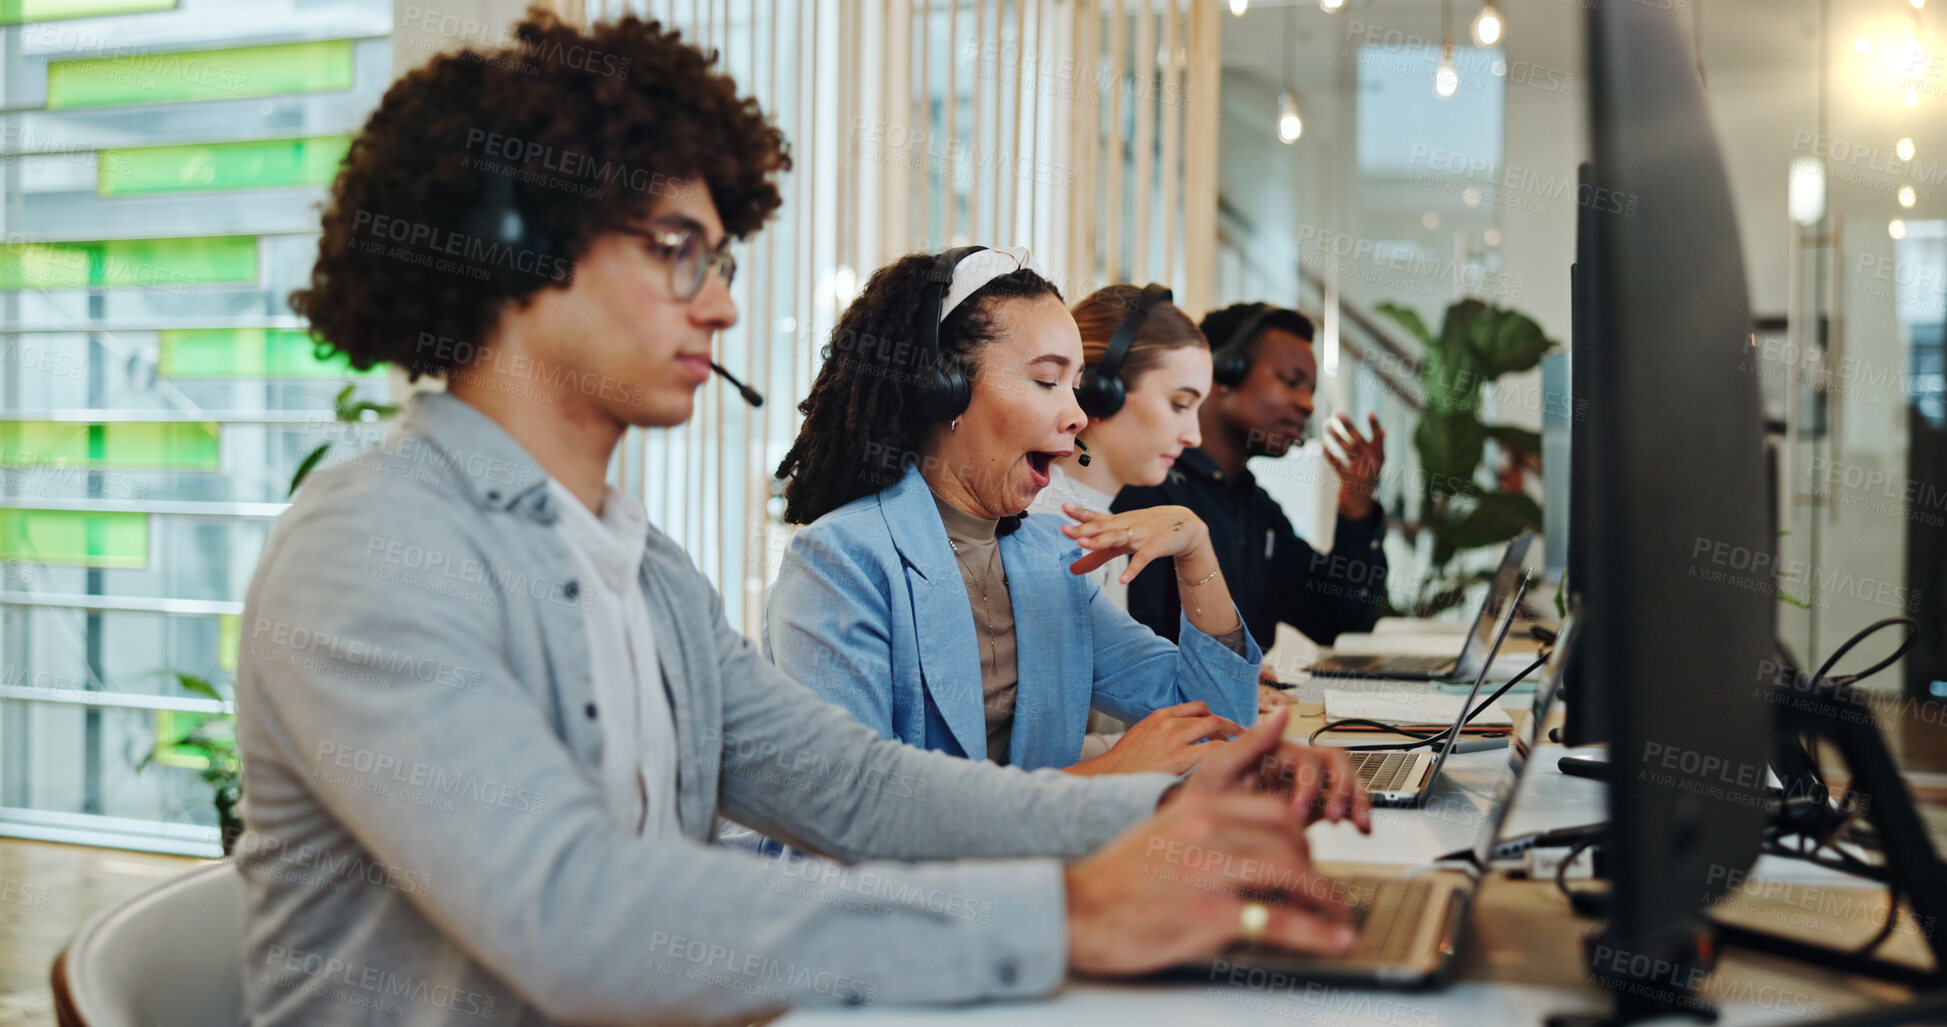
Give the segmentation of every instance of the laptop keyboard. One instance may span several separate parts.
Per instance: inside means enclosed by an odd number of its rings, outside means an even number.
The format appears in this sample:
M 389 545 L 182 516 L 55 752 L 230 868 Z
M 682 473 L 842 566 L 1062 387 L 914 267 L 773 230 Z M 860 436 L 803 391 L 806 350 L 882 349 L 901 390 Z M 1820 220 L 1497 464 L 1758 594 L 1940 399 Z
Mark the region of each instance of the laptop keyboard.
M 1387 752 L 1374 751 L 1350 754 L 1357 776 L 1369 792 L 1401 791 L 1411 776 L 1417 754 L 1399 751 Z
M 1382 671 L 1394 673 L 1440 673 L 1450 669 L 1454 662 L 1453 657 L 1396 655 L 1375 655 L 1359 656 L 1334 654 L 1326 666 L 1352 672 Z
M 1377 878 L 1353 878 L 1347 882 L 1348 897 L 1354 905 L 1354 921 L 1360 933 L 1347 958 L 1363 962 L 1400 963 L 1406 959 L 1433 895 L 1433 882 L 1422 879 Z

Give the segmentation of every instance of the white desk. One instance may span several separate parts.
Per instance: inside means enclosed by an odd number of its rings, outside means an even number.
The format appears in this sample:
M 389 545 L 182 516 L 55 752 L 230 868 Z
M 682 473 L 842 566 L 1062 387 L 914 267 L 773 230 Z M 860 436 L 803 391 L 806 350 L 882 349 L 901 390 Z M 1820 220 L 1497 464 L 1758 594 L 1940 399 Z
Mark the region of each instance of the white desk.
M 1594 985 L 1578 984 L 1587 923 L 1574 920 L 1549 884 L 1495 880 L 1484 886 L 1451 986 L 1441 991 L 1416 993 L 1301 984 L 1277 989 L 1218 981 L 1071 983 L 1049 1000 L 946 1007 L 886 1007 L 792 1012 L 776 1022 L 784 1027 L 891 1024 L 919 1027 L 1068 1027 L 1079 1024 L 1185 1027 L 1316 1024 L 1332 1027 L 1501 1027 L 1541 1023 L 1550 1012 L 1606 1009 L 1606 995 Z M 1334 825 L 1317 825 L 1308 832 L 1315 860 L 1416 864 L 1473 844 L 1509 759 L 1506 749 L 1450 758 L 1425 810 L 1375 810 L 1372 836 Z M 1722 1004 L 1720 1023 L 1732 1027 L 1789 1023 L 1871 1004 L 1876 996 L 1806 979 L 1807 968 L 1792 962 L 1742 954 L 1729 957 L 1703 990 Z M 1556 766 L 1562 746 L 1538 747 L 1501 835 L 1505 836 L 1604 819 L 1604 786 L 1599 782 L 1562 775 Z M 1759 875 L 1804 882 L 1855 882 L 1799 863 L 1766 859 L 1757 868 Z M 1897 997 L 1898 991 L 1877 988 L 1879 1002 Z

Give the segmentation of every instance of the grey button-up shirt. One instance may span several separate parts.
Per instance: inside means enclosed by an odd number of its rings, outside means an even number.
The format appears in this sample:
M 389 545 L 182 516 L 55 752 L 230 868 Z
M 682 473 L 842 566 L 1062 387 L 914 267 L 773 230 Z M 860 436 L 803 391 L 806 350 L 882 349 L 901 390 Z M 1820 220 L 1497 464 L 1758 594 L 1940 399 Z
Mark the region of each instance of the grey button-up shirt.
M 1030 774 L 889 743 L 779 672 L 724 620 L 718 596 L 677 545 L 651 528 L 641 580 L 655 630 L 660 675 L 677 727 L 677 837 L 635 838 L 603 812 L 603 736 L 580 605 L 584 601 L 541 468 L 496 423 L 450 395 L 422 394 L 379 450 L 313 476 L 271 534 L 247 596 L 237 686 L 246 829 L 236 861 L 246 881 L 244 993 L 253 1027 L 371 1024 L 657 1024 L 749 1020 L 791 1004 L 938 1001 L 1046 994 L 1063 979 L 1066 940 L 1059 860 L 1084 853 L 1150 811 L 1170 779 L 1158 774 L 1082 780 L 1050 770 Z M 963 859 L 939 864 L 778 862 L 708 845 L 718 813 L 795 844 L 851 861 Z

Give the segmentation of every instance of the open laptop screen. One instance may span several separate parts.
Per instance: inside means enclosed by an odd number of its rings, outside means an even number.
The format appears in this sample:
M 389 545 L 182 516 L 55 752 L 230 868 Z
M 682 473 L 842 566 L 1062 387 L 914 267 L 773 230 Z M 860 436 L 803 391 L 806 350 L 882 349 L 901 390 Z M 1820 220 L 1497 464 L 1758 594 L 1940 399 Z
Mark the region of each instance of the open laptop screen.
M 1537 688 L 1520 744 L 1510 744 L 1510 761 L 1499 780 L 1481 833 L 1477 836 L 1474 850 L 1477 867 L 1486 868 L 1508 815 L 1530 756 L 1542 738 L 1543 725 L 1559 692 L 1567 653 L 1573 635 L 1574 619 L 1572 615 L 1562 623 L 1555 646 L 1543 671 L 1545 676 Z
M 1488 594 L 1484 600 L 1457 661 L 1452 680 L 1465 680 L 1479 675 L 1493 659 L 1488 650 L 1493 643 L 1496 620 L 1513 595 L 1525 565 L 1533 535 L 1524 534 L 1510 541 L 1491 581 Z

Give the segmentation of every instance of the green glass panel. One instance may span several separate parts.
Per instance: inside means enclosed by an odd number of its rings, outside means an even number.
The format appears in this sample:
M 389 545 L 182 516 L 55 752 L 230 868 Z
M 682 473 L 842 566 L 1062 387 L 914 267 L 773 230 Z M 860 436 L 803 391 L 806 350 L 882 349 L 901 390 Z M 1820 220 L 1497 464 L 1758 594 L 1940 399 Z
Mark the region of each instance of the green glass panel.
M 155 751 L 155 762 L 162 765 L 197 771 L 207 770 L 211 762 L 202 747 L 192 744 L 168 744 L 185 737 L 216 715 L 167 710 L 155 711 L 156 738 L 159 743 Z
M 0 0 L 0 25 L 11 25 L 54 20 L 170 10 L 177 8 L 177 0 Z
M 0 509 L 0 558 L 42 563 L 140 570 L 148 565 L 148 518 L 140 513 L 30 509 Z
M 234 673 L 237 669 L 237 661 L 241 630 L 240 616 L 228 614 L 219 615 L 219 668 Z
M 194 101 L 351 89 L 353 82 L 353 43 L 349 40 L 322 41 L 210 50 L 149 53 L 113 57 L 52 61 L 48 62 L 46 106 L 49 110 Z
M 255 236 L 219 236 L 170 239 L 142 239 L 48 243 L 0 244 L 0 290 L 114 287 L 148 287 L 174 291 L 204 283 L 255 283 L 258 273 L 258 248 Z
M 155 468 L 186 471 L 211 471 L 220 469 L 219 427 L 214 423 L 86 423 L 39 421 L 0 422 L 0 465 L 15 467 L 98 468 Z
M 334 353 L 320 360 L 315 354 L 316 338 L 302 330 L 269 328 L 175 329 L 160 332 L 159 374 L 173 378 L 329 378 L 383 375 L 382 367 L 363 372 L 352 370 L 344 356 Z
M 314 138 L 101 150 L 99 154 L 98 194 L 104 197 L 180 191 L 253 188 L 329 184 L 349 145 L 349 136 L 331 136 Z

